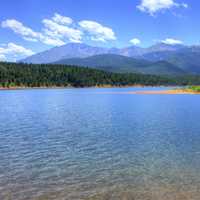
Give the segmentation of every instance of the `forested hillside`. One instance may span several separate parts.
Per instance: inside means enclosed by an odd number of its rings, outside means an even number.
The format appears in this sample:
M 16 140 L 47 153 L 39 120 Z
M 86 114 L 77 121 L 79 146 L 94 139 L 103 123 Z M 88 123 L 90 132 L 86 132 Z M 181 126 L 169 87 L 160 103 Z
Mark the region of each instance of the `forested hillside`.
M 142 85 L 181 85 L 194 84 L 192 85 L 200 84 L 200 78 L 199 76 L 169 77 L 165 77 L 152 75 L 134 74 L 120 74 L 102 71 L 101 70 L 93 69 L 82 67 L 62 65 L 55 65 L 45 64 L 39 65 L 32 64 L 12 63 L 0 62 L 0 87 L 51 87 L 55 86 L 60 87 L 65 87 L 69 86 L 76 87 L 106 86 L 126 86 L 139 84 Z

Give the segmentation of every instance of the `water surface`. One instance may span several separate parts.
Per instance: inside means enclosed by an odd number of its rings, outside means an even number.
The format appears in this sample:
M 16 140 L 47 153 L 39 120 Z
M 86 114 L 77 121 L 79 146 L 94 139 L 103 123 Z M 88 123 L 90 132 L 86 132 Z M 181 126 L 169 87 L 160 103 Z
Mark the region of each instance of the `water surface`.
M 144 90 L 155 90 L 155 88 L 126 88 L 92 89 L 47 89 L 0 91 L 0 199 L 5 200 L 87 200 L 111 200 L 199 200 L 200 196 L 200 115 L 200 95 L 140 95 L 128 94 L 127 91 Z

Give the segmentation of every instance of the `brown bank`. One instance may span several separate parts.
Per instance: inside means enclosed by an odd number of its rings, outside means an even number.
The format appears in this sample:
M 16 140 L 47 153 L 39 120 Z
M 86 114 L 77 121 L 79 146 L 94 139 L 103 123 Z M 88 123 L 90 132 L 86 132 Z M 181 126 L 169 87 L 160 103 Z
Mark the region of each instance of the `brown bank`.
M 164 90 L 156 91 L 158 90 L 154 91 L 143 91 L 129 92 L 132 94 L 156 94 L 154 95 L 158 94 L 161 95 L 159 94 L 166 95 L 170 95 L 168 94 L 172 95 L 176 95 L 189 94 L 193 95 L 196 94 L 200 94 L 200 92 L 196 92 L 192 90 L 188 89 L 174 89 L 170 90 Z

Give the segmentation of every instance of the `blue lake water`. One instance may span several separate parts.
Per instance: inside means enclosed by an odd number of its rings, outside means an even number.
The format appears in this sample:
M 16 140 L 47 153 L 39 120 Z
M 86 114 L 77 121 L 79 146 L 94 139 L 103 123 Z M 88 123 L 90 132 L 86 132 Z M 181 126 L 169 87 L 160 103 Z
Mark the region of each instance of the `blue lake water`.
M 0 200 L 84 200 L 88 199 L 115 200 L 200 200 L 200 195 L 200 99 L 200 95 L 140 95 L 128 94 L 129 91 L 144 90 L 155 90 L 155 88 L 123 88 L 97 89 L 92 88 L 88 89 L 45 89 L 0 91 Z

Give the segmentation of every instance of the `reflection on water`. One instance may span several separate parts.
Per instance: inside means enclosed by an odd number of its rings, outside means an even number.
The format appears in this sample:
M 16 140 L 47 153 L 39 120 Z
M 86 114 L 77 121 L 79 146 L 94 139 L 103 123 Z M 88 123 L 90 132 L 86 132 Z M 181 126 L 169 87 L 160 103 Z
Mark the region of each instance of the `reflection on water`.
M 36 200 L 55 199 L 62 200 L 66 199 L 79 200 L 175 200 L 199 200 L 200 194 L 200 124 L 198 120 L 200 116 L 199 96 L 187 95 L 129 95 L 128 91 L 143 90 L 138 88 L 113 89 L 73 89 L 0 91 L 0 199 L 23 200 Z

